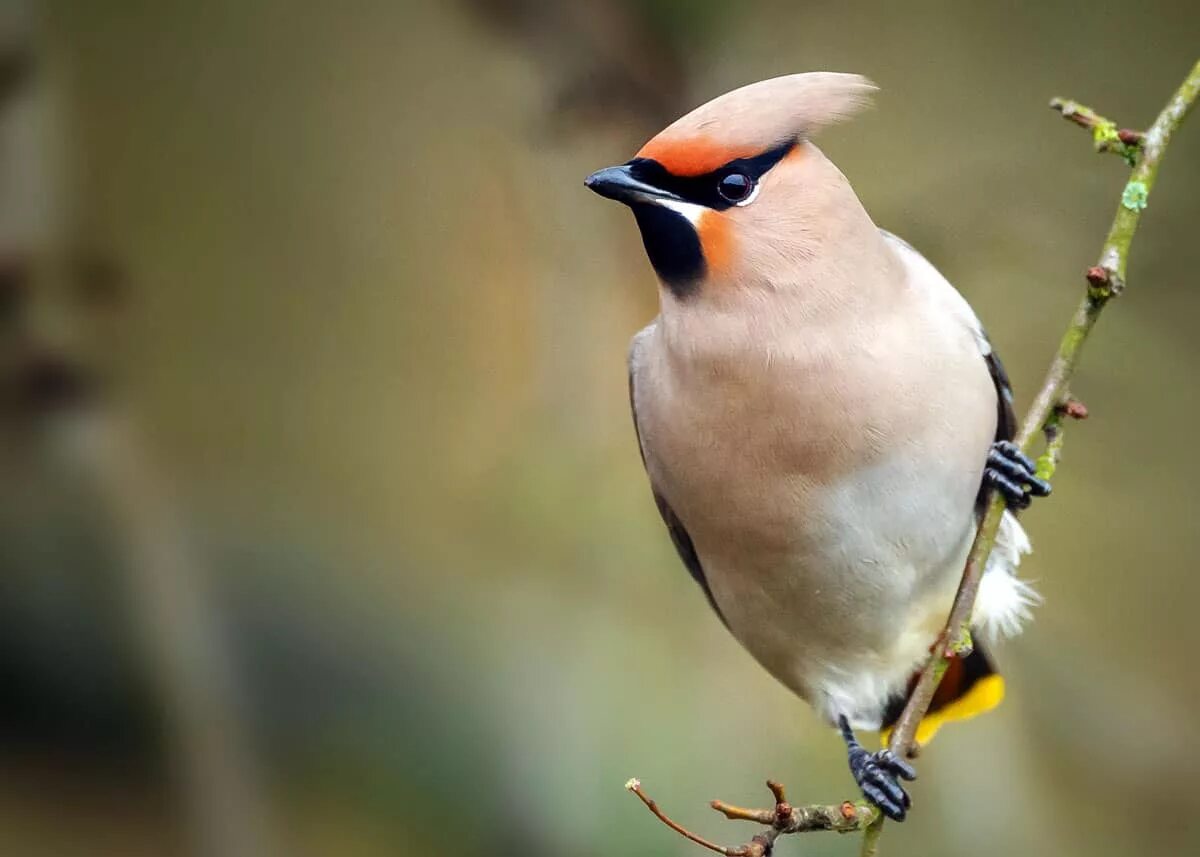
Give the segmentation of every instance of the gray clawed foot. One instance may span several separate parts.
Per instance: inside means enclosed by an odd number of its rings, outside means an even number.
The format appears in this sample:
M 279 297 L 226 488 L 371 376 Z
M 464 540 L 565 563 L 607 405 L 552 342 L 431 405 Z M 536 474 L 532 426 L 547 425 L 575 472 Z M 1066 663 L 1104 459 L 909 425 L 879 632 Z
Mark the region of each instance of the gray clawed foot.
M 866 799 L 879 808 L 885 816 L 895 821 L 904 821 L 912 801 L 900 783 L 901 779 L 908 781 L 915 780 L 917 775 L 912 765 L 896 756 L 891 750 L 885 749 L 872 753 L 865 750 L 855 738 L 846 717 L 839 717 L 839 726 L 848 749 L 848 761 L 851 773 Z
M 1029 506 L 1033 497 L 1048 496 L 1051 492 L 1050 484 L 1036 475 L 1036 464 L 1012 441 L 997 441 L 989 452 L 984 474 L 984 482 L 999 491 L 1010 509 L 1023 509 Z

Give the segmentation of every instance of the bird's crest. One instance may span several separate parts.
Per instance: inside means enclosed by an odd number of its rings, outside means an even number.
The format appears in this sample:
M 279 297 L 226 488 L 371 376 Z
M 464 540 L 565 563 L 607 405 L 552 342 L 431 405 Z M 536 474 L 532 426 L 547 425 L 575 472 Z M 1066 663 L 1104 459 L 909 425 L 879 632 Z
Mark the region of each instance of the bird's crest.
M 865 107 L 876 86 L 860 75 L 826 72 L 815 72 L 783 76 L 754 83 L 721 95 L 681 117 L 649 141 L 638 153 L 638 157 L 656 160 L 677 177 L 703 175 L 735 159 L 755 156 L 780 144 L 807 138 L 824 127 L 851 116 Z

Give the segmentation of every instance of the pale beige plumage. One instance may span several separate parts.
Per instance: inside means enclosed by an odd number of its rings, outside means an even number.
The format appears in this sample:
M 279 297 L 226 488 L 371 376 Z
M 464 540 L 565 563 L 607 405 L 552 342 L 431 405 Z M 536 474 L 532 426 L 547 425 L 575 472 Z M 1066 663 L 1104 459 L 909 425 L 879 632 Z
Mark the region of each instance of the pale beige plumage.
M 809 139 L 811 132 L 858 110 L 874 86 L 855 75 L 794 75 L 744 87 L 694 110 L 649 142 L 631 164 L 593 175 L 597 191 L 632 205 L 660 279 L 661 313 L 634 341 L 630 354 L 631 392 L 641 451 L 657 499 L 682 555 L 733 634 L 776 678 L 813 704 L 831 722 L 843 716 L 856 726 L 879 727 L 888 703 L 901 695 L 946 618 L 976 525 L 976 501 L 990 448 L 1009 420 L 1006 383 L 978 321 L 966 302 L 918 252 L 875 226 L 844 176 Z M 1011 575 L 1028 543 L 1016 519 L 1007 514 L 976 624 L 1010 626 L 1027 605 L 1026 589 Z M 739 170 L 754 188 L 728 184 L 724 177 Z M 660 218 L 648 206 L 669 210 Z
M 831 302 L 815 315 L 798 292 L 774 292 L 768 301 L 743 288 L 723 292 L 719 308 L 665 298 L 661 317 L 635 339 L 630 361 L 638 429 L 650 481 L 688 528 L 719 610 L 735 636 L 775 676 L 832 719 L 841 712 L 863 726 L 875 727 L 886 698 L 904 686 L 946 616 L 974 529 L 974 499 L 995 429 L 995 392 L 971 327 L 948 321 L 940 288 L 884 244 L 892 259 L 863 290 L 890 289 L 888 300 Z

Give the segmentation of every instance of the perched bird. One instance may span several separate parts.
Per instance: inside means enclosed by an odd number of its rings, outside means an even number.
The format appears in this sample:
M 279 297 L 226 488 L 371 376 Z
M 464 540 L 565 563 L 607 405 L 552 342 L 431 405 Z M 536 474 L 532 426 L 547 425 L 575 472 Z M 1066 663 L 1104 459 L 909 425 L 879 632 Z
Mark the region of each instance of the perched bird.
M 1013 512 L 1051 490 L 1012 441 L 1016 428 L 1008 379 L 972 309 L 946 279 L 910 245 L 875 226 L 843 174 L 810 140 L 816 131 L 861 109 L 875 86 L 857 75 L 811 72 L 762 81 L 725 94 L 683 116 L 645 144 L 631 161 L 589 175 L 587 188 L 631 207 L 660 286 L 660 315 L 632 340 L 628 369 L 635 427 L 655 501 L 682 560 L 727 628 L 769 672 L 839 728 L 848 746 L 850 768 L 864 795 L 893 819 L 904 819 L 911 801 L 898 780 L 916 777 L 911 765 L 885 750 L 869 754 L 854 737 L 854 729 L 886 729 L 895 719 L 947 616 L 986 499 L 994 487 L 1009 504 L 975 607 L 975 651 L 950 663 L 917 740 L 924 743 L 942 722 L 977 714 L 999 703 L 1004 688 L 980 642 L 1017 632 L 1036 596 L 1014 573 L 1030 543 Z

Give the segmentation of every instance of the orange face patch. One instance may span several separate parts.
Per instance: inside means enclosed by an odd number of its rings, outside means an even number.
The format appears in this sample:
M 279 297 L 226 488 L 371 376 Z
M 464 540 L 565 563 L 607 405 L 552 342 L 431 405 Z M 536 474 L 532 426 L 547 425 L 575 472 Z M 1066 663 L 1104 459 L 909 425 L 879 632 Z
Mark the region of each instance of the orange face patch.
M 699 137 L 685 140 L 653 138 L 638 152 L 636 157 L 656 160 L 674 176 L 693 177 L 709 173 L 736 159 L 753 157 L 761 152 L 753 147 L 731 147 L 706 137 Z
M 719 275 L 728 270 L 733 258 L 734 248 L 734 237 L 729 219 L 718 211 L 705 211 L 700 217 L 696 227 L 706 265 L 711 273 Z

